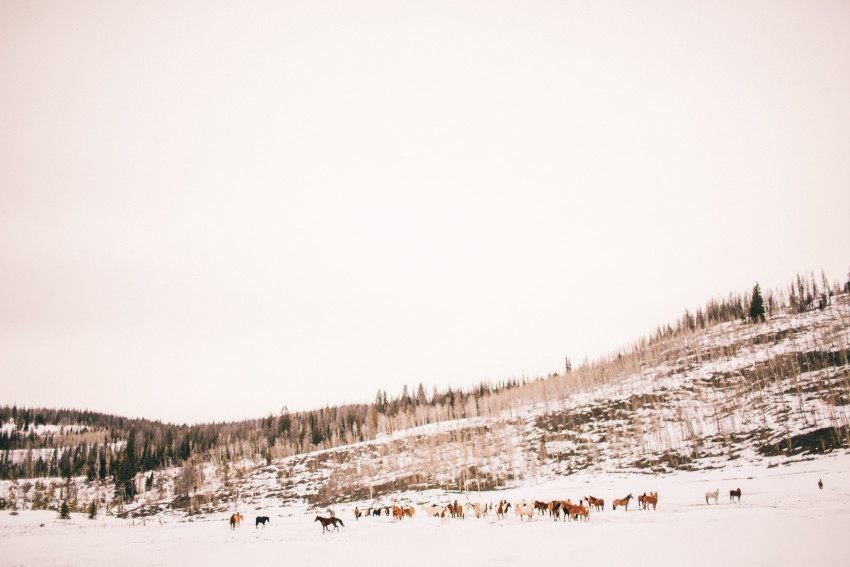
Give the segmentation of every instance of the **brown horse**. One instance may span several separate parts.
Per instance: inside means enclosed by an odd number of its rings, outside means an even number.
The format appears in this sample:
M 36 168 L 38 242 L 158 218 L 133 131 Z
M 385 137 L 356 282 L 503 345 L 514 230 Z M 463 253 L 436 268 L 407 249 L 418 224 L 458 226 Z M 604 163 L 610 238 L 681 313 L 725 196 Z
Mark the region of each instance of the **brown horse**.
M 571 512 L 573 506 L 570 500 L 564 501 L 553 501 L 553 512 L 554 520 L 558 520 L 562 511 L 564 515 L 564 522 L 572 518 L 572 510 Z
M 402 520 L 404 517 L 404 511 L 401 507 L 393 505 L 392 510 L 393 519 L 396 520 Z
M 545 502 L 533 500 L 534 511 L 539 511 L 542 516 L 544 514 L 548 511 L 551 515 L 551 510 L 550 505 Z
M 740 488 L 736 489 L 738 490 L 731 490 L 729 494 L 730 494 L 730 502 L 731 502 L 735 501 L 733 499 L 737 497 L 738 502 L 740 502 L 741 495 L 742 493 Z
M 455 500 L 454 504 L 450 503 L 447 506 L 447 507 L 451 514 L 453 518 L 459 518 L 464 519 L 464 514 L 462 506 L 458 504 L 457 500 Z
M 563 520 L 565 521 L 573 519 L 573 515 L 572 510 L 574 506 L 569 499 L 565 501 L 556 501 L 555 517 L 556 521 L 559 513 L 563 511 L 564 516 Z
M 407 508 L 403 508 L 403 514 L 406 516 L 413 518 L 413 517 L 415 513 L 415 508 L 411 507 Z
M 574 505 L 568 500 L 559 502 L 559 509 L 564 510 L 564 521 L 568 520 L 578 520 L 580 516 L 584 518 L 585 521 L 589 520 L 589 512 L 588 508 L 582 505 Z
M 229 522 L 232 530 L 241 525 L 241 522 L 243 518 L 243 516 L 237 513 L 231 516 Z
M 657 492 L 644 496 L 643 501 L 644 509 L 648 509 L 648 506 L 651 505 L 653 506 L 653 510 L 655 510 L 657 505 L 658 499 L 658 493 Z
M 497 520 L 500 520 L 506 517 L 508 509 L 511 507 L 511 504 L 506 501 L 502 500 L 499 504 L 497 510 Z
M 595 509 L 598 511 L 604 509 L 604 499 L 599 499 L 592 496 L 585 497 L 586 502 L 587 500 L 588 505 L 591 509 Z
M 338 531 L 338 525 L 344 527 L 344 523 L 341 519 L 334 517 L 327 518 L 319 516 L 315 517 L 314 521 L 319 521 L 321 524 L 323 529 L 323 533 L 325 532 L 329 525 L 332 525 L 334 530 L 335 528 Z
M 574 519 L 578 520 L 580 516 L 583 517 L 584 521 L 589 521 L 589 512 L 588 508 L 582 505 L 577 505 L 579 506 L 574 506 L 572 511 Z
M 613 508 L 615 511 L 618 506 L 624 506 L 627 512 L 629 501 L 634 497 L 630 493 L 628 496 L 622 499 L 615 499 L 613 502 Z

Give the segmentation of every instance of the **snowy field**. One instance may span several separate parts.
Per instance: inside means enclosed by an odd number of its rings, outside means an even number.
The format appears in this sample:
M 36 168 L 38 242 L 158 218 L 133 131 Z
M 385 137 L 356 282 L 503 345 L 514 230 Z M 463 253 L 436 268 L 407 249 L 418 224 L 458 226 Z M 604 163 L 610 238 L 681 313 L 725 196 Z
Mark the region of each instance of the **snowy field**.
M 157 565 L 370 565 L 396 562 L 405 567 L 444 565 L 482 565 L 599 564 L 716 566 L 721 565 L 850 565 L 850 454 L 844 453 L 768 468 L 768 460 L 758 464 L 733 461 L 721 470 L 677 473 L 665 476 L 605 473 L 583 473 L 519 489 L 468 495 L 469 502 L 570 499 L 574 502 L 587 494 L 606 499 L 606 510 L 592 513 L 589 522 L 558 522 L 536 515 L 532 522 L 522 521 L 511 510 L 507 519 L 469 517 L 442 525 L 439 519 L 427 518 L 417 505 L 416 518 L 395 522 L 389 517 L 353 519 L 354 504 L 336 507 L 346 526 L 338 532 L 323 534 L 314 512 L 302 507 L 243 509 L 245 523 L 231 532 L 225 513 L 190 520 L 172 516 L 135 521 L 104 517 L 93 520 L 75 514 L 70 521 L 59 520 L 56 512 L 24 511 L 15 517 L 7 511 L 0 513 L 0 564 L 17 566 L 66 565 L 140 566 Z M 642 511 L 633 499 L 628 511 L 611 511 L 612 499 L 651 491 L 659 492 L 658 510 Z M 432 496 L 432 503 L 467 502 L 466 495 Z M 705 492 L 720 488 L 719 505 L 705 505 Z M 255 515 L 271 516 L 271 523 L 264 529 L 253 526 Z M 742 503 L 729 503 L 729 489 L 742 488 Z M 407 492 L 398 499 L 423 502 L 427 497 Z M 824 490 L 817 488 L 818 479 L 824 480 Z

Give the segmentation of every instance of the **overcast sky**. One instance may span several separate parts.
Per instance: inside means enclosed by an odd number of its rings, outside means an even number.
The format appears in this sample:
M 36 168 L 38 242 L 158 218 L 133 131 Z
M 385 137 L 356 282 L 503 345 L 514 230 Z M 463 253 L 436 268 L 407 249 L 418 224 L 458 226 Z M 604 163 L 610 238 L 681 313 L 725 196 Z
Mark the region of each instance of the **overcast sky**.
M 850 3 L 845 1 L 750 2 L 452 1 L 0 1 L 0 403 L 81 408 L 179 422 L 261 417 L 271 412 L 373 400 L 378 388 L 397 396 L 405 385 L 445 388 L 560 371 L 567 355 L 577 364 L 613 351 L 718 295 L 787 285 L 797 272 L 824 269 L 830 278 L 846 280 L 850 259 Z

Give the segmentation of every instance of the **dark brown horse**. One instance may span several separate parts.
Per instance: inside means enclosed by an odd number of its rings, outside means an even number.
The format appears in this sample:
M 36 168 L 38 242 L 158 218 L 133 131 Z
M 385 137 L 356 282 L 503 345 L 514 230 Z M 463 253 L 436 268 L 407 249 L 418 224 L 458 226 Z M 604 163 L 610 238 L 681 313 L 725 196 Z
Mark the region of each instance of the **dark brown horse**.
M 738 502 L 740 502 L 740 500 L 742 492 L 740 488 L 736 489 L 738 490 L 731 490 L 729 494 L 730 494 L 730 502 L 731 502 L 735 501 L 732 499 L 737 498 Z
M 255 522 L 255 528 L 262 524 L 265 529 L 265 524 L 270 521 L 269 517 L 265 516 L 257 516 Z
M 334 530 L 335 528 L 338 532 L 338 525 L 345 527 L 342 520 L 336 517 L 325 518 L 317 515 L 314 521 L 319 521 L 321 524 L 323 529 L 323 533 L 325 532 L 329 525 L 332 525 Z

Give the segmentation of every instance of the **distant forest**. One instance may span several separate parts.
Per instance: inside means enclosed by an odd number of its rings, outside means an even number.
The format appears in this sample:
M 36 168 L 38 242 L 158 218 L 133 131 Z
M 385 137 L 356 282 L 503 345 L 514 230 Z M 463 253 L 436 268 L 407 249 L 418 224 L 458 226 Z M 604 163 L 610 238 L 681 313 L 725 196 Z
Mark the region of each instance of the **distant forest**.
M 89 480 L 114 478 L 116 486 L 135 491 L 129 482 L 136 474 L 181 465 L 186 462 L 224 462 L 260 458 L 270 462 L 274 459 L 373 439 L 382 434 L 439 421 L 494 414 L 505 409 L 504 401 L 529 380 L 513 378 L 495 383 L 481 383 L 472 388 L 427 392 L 421 383 L 413 392 L 406 387 L 398 397 L 379 390 L 372 403 L 350 404 L 300 412 L 290 412 L 284 406 L 279 414 L 245 421 L 194 425 L 178 425 L 80 410 L 0 407 L 0 424 L 16 424 L 0 433 L 0 479 L 85 476 Z M 834 295 L 850 292 L 850 282 L 830 285 L 824 273 L 819 277 L 800 275 L 786 289 L 766 292 L 763 298 L 757 284 L 751 292 L 715 299 L 693 312 L 686 310 L 678 321 L 657 328 L 655 332 L 627 347 L 625 352 L 634 352 L 673 336 L 731 321 L 750 319 L 754 301 L 767 318 L 784 310 L 799 312 L 826 307 Z M 33 428 L 41 425 L 80 426 L 37 435 Z M 573 371 L 568 357 L 561 374 Z

